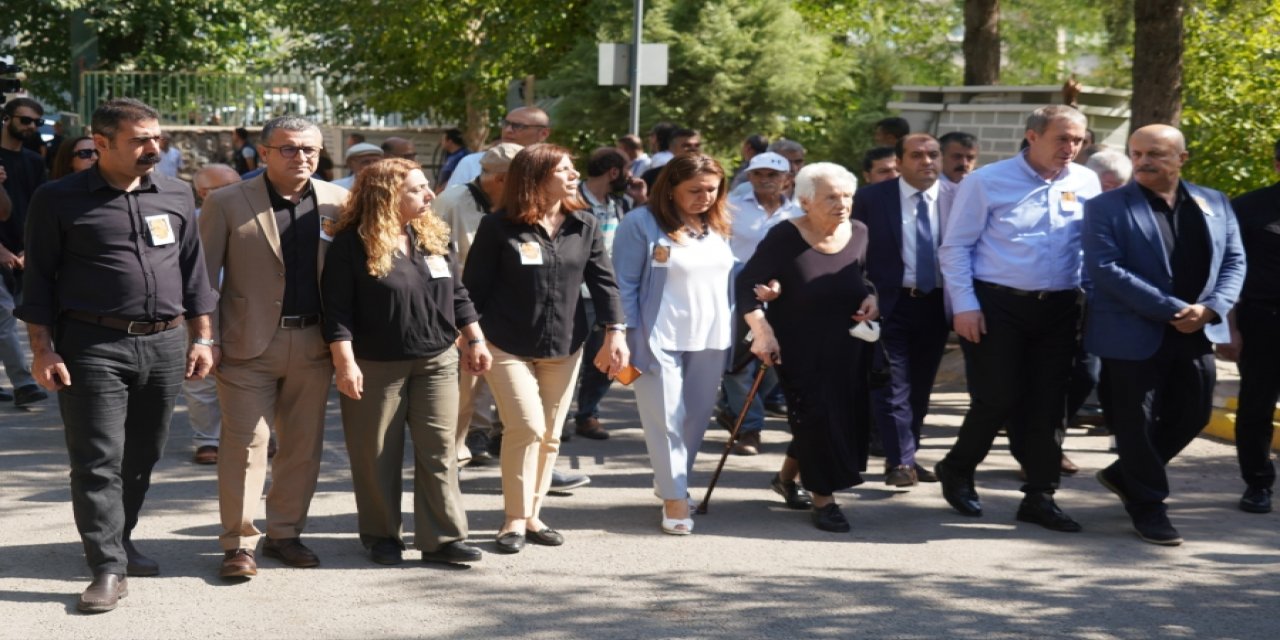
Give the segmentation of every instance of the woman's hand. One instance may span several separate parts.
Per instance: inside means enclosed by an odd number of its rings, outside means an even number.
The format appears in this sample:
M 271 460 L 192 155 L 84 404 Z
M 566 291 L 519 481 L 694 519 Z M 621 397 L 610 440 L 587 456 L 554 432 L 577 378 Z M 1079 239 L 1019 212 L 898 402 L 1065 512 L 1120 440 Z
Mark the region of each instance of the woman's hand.
M 626 344 L 626 335 L 624 331 L 606 329 L 605 341 L 595 357 L 593 363 L 598 370 L 604 373 L 611 379 L 615 378 L 629 363 L 629 350 Z
M 469 373 L 474 376 L 481 376 L 488 372 L 492 365 L 493 359 L 486 343 L 481 342 L 476 344 L 469 344 L 464 348 L 463 353 L 465 360 L 464 364 Z
M 877 299 L 875 295 L 867 295 L 864 299 L 857 312 L 852 316 L 853 320 L 860 322 L 863 321 L 872 321 L 878 319 L 879 315 Z
M 781 286 L 778 280 L 774 279 L 765 284 L 758 284 L 754 286 L 753 290 L 758 301 L 767 303 L 776 300 L 781 294 Z

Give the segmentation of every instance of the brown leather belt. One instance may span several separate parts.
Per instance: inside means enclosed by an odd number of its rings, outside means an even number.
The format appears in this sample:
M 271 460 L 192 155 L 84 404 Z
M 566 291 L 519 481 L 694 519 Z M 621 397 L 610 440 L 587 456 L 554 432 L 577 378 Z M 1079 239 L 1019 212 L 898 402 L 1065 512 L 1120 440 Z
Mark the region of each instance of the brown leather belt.
M 124 332 L 130 335 L 150 335 L 174 329 L 181 325 L 183 320 L 181 316 L 165 321 L 135 321 L 107 316 L 103 316 L 81 311 L 72 310 L 65 312 L 65 316 L 75 320 L 106 327 Z

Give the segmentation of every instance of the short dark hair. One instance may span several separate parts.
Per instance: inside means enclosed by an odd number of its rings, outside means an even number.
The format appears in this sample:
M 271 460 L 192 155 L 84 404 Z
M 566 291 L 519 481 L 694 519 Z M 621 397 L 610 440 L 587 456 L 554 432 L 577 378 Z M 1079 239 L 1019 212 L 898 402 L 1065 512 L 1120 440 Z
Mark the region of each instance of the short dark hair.
M 250 135 L 246 128 L 242 127 L 236 127 L 233 132 L 235 136 L 247 142 L 250 140 Z
M 886 146 L 879 147 L 874 147 L 866 151 L 863 156 L 862 167 L 864 172 L 869 173 L 872 169 L 874 162 L 895 156 L 895 148 Z
M 367 138 L 362 134 L 353 132 L 346 134 L 348 138 L 354 141 L 353 145 L 354 144 L 365 142 Z
M 17 97 L 4 104 L 3 111 L 4 116 L 11 117 L 15 114 L 16 110 L 21 107 L 26 107 L 35 111 L 40 116 L 44 116 L 44 109 L 42 105 L 34 99 L 23 97 Z
M 642 151 L 643 146 L 638 136 L 631 134 L 626 134 L 616 138 L 616 143 L 620 146 L 625 147 L 628 151 L 636 153 Z
M 938 139 L 941 148 L 945 148 L 949 144 L 955 143 L 960 145 L 965 148 L 974 148 L 978 146 L 978 141 L 977 137 L 966 132 L 954 131 L 945 134 Z
M 745 139 L 745 144 L 751 148 L 756 154 L 767 152 L 769 142 L 767 138 L 760 134 L 753 134 Z
M 454 144 L 462 147 L 466 146 L 462 131 L 456 128 L 452 128 L 445 131 L 444 134 L 445 138 Z
M 937 140 L 930 134 L 922 132 L 917 132 L 898 139 L 893 147 L 895 156 L 899 160 L 903 159 L 905 152 L 905 144 L 906 140 L 914 138 L 921 138 L 931 140 L 937 142 Z M 942 147 L 939 143 L 939 149 Z
M 699 131 L 695 129 L 683 128 L 672 131 L 670 141 L 673 141 L 677 139 L 693 137 L 701 135 Z
M 112 139 L 122 121 L 137 122 L 145 120 L 159 120 L 159 114 L 157 110 L 139 100 L 131 98 L 117 98 L 99 104 L 93 113 L 91 119 L 91 128 L 94 133 L 103 135 Z
M 874 127 L 900 139 L 910 133 L 910 125 L 908 121 L 900 117 L 890 117 L 879 120 Z
M 670 122 L 659 122 L 652 127 L 651 134 L 655 136 L 659 151 L 668 151 L 674 132 L 681 128 L 680 126 Z
M 598 177 L 606 174 L 612 169 L 623 170 L 630 162 L 623 153 L 614 147 L 601 147 L 593 151 L 588 160 L 586 173 L 588 177 Z

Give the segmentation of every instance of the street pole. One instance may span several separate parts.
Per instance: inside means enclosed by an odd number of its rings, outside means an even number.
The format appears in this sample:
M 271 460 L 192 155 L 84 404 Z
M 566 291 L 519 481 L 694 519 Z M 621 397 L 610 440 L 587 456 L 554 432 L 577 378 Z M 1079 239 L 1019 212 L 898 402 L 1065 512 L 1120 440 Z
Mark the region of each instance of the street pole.
M 643 18 L 643 0 L 634 0 L 633 40 L 630 58 L 630 90 L 631 94 L 630 111 L 630 134 L 640 136 L 640 56 L 642 40 Z

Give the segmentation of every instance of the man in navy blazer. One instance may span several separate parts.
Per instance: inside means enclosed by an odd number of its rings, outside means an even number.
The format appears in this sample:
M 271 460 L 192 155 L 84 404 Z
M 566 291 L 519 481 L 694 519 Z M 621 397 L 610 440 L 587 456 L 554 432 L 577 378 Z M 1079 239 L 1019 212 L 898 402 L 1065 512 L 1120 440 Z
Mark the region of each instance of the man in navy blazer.
M 1128 141 L 1134 168 L 1134 182 L 1123 188 L 1108 192 L 1086 203 L 1083 238 L 1084 264 L 1093 285 L 1085 332 L 1085 349 L 1105 359 L 1114 410 L 1108 421 L 1114 428 L 1119 460 L 1097 473 L 1097 480 L 1121 498 L 1140 538 L 1153 544 L 1176 545 L 1183 541 L 1167 516 L 1164 501 L 1169 493 L 1165 465 L 1198 435 L 1210 417 L 1215 370 L 1211 344 L 1230 342 L 1227 315 L 1240 295 L 1245 273 L 1244 253 L 1233 210 L 1224 194 L 1180 180 L 1180 171 L 1188 156 L 1183 135 L 1168 125 L 1149 125 L 1134 132 Z
M 887 367 L 890 375 L 889 384 L 873 392 L 873 410 L 886 458 L 886 485 L 911 486 L 920 481 L 936 481 L 934 474 L 916 462 L 915 456 L 934 381 L 949 332 L 937 252 L 956 186 L 940 178 L 941 154 L 939 143 L 929 134 L 916 133 L 901 139 L 894 148 L 901 177 L 863 187 L 856 196 L 852 217 L 866 224 L 869 231 L 867 271 L 880 296 L 883 352 L 877 353 L 876 367 Z

